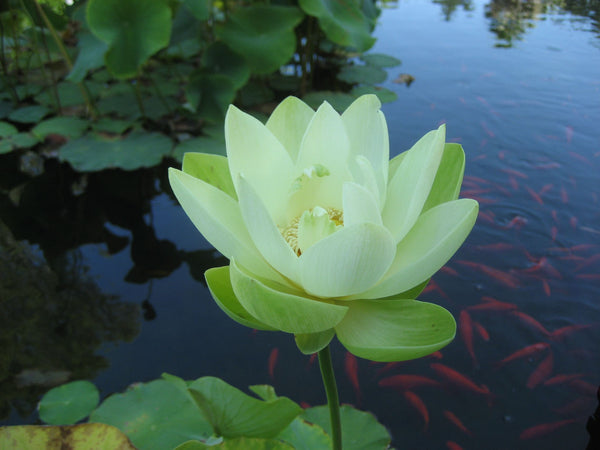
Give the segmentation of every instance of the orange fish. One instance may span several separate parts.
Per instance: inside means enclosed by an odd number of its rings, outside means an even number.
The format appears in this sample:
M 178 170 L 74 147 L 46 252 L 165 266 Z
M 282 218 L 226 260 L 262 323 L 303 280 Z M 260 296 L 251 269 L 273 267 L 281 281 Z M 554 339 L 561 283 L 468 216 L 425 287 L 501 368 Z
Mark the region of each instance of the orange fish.
M 483 299 L 492 297 L 482 297 L 482 301 L 483 300 L 487 302 L 474 305 L 470 306 L 465 309 L 472 311 L 508 311 L 517 309 L 517 305 L 511 303 L 494 300 L 495 301 L 488 301 Z
M 540 197 L 553 188 L 553 184 L 545 184 L 540 190 L 538 193 L 538 194 Z
M 545 342 L 541 342 L 529 345 L 511 354 L 500 361 L 496 365 L 496 369 L 512 361 L 523 358 L 526 358 L 545 350 L 549 347 L 550 344 Z
M 450 450 L 463 450 L 463 447 L 453 441 L 446 441 L 446 447 Z
M 473 324 L 475 329 L 478 333 L 481 338 L 486 342 L 490 340 L 490 336 L 487 330 L 478 322 L 474 321 Z
M 562 384 L 567 383 L 573 380 L 583 378 L 584 374 L 579 373 L 577 374 L 559 374 L 552 377 L 544 381 L 543 384 L 546 386 L 550 386 Z
M 546 279 L 542 279 L 543 288 L 546 295 L 547 296 L 551 296 L 551 290 L 548 282 Z
M 457 272 L 453 269 L 450 267 L 446 265 L 447 266 L 442 266 L 440 269 L 440 271 L 446 274 L 453 276 L 459 276 L 458 272 Z
M 474 364 L 477 364 L 477 360 L 474 352 L 473 337 L 473 326 L 471 318 L 469 314 L 466 310 L 462 310 L 459 316 L 459 332 L 467 350 Z
M 429 415 L 428 410 L 425 404 L 422 400 L 418 395 L 411 391 L 407 390 L 403 394 L 407 400 L 420 414 L 424 421 L 425 429 L 426 429 L 429 423 Z
M 535 201 L 541 205 L 545 204 L 544 203 L 542 199 L 538 194 L 537 192 L 536 192 L 528 186 L 526 186 L 526 189 L 530 195 Z
M 548 378 L 552 372 L 554 367 L 554 359 L 553 354 L 551 351 L 539 364 L 536 369 L 532 372 L 528 378 L 526 385 L 529 389 L 533 389 Z
M 464 375 L 451 368 L 440 363 L 433 363 L 429 365 L 438 375 L 456 387 L 462 389 L 486 396 L 492 394 L 487 387 L 478 385 L 473 381 Z
M 488 244 L 482 245 L 478 245 L 474 248 L 476 248 L 479 250 L 486 250 L 499 251 L 512 250 L 514 247 L 514 245 L 509 243 L 499 242 L 497 243 Z
M 355 391 L 357 399 L 357 403 L 360 403 L 361 396 L 358 375 L 358 362 L 355 356 L 351 352 L 346 352 L 345 359 L 345 369 L 346 373 Z
M 480 263 L 477 263 L 469 261 L 460 260 L 456 262 L 458 263 L 470 267 L 479 271 L 501 283 L 509 287 L 514 288 L 519 287 L 519 283 L 517 279 L 511 274 Z
M 437 381 L 420 375 L 400 374 L 381 379 L 378 384 L 383 387 L 390 387 L 402 390 L 409 390 L 421 387 L 440 387 L 440 383 Z
M 568 385 L 574 388 L 581 394 L 590 397 L 597 395 L 598 387 L 584 380 L 578 379 L 574 379 L 569 382 Z
M 470 436 L 473 434 L 470 431 L 456 415 L 450 411 L 444 409 L 443 414 L 443 415 L 459 429 L 466 434 Z
M 554 340 L 561 340 L 567 337 L 573 333 L 582 330 L 587 329 L 593 326 L 589 324 L 573 324 L 575 325 L 570 325 L 557 329 L 550 333 L 550 337 Z
M 550 332 L 539 322 L 535 319 L 529 315 L 520 311 L 511 311 L 512 315 L 516 316 L 523 322 L 535 329 L 544 335 L 549 336 Z
M 271 379 L 274 379 L 274 372 L 276 364 L 278 359 L 279 350 L 277 347 L 271 350 L 268 360 L 268 372 Z
M 556 430 L 557 429 L 578 421 L 577 419 L 569 419 L 565 420 L 537 425 L 526 429 L 519 435 L 520 439 L 529 439 L 538 437 L 546 435 Z
M 513 169 L 507 168 L 501 168 L 500 170 L 503 172 L 516 177 L 524 179 L 526 179 L 529 177 L 524 173 Z

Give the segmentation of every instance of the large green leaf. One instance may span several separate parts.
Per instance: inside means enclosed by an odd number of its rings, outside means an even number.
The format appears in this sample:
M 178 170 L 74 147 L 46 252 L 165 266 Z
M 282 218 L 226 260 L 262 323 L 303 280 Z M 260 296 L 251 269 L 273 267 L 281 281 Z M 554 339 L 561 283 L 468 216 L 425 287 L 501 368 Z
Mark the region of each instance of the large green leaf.
M 278 435 L 278 438 L 283 440 L 293 445 L 296 450 L 329 450 L 332 446 L 331 440 L 329 436 L 322 427 L 316 424 L 308 422 L 298 417 L 293 422 Z
M 172 146 L 172 141 L 167 137 L 161 134 L 134 131 L 122 139 L 106 139 L 99 135 L 89 134 L 78 139 L 70 141 L 59 150 L 59 160 L 69 162 L 77 171 L 96 171 L 111 168 L 119 168 L 125 170 L 133 170 L 144 167 L 151 167 L 159 164 L 162 158 L 170 153 Z
M 373 46 L 375 39 L 370 34 L 373 27 L 373 23 L 360 9 L 356 0 L 299 0 L 300 7 L 308 14 L 318 18 L 320 26 L 325 33 L 328 39 L 339 45 L 357 48 L 358 51 L 363 52 Z
M 251 437 L 270 438 L 274 437 L 290 424 L 294 418 L 302 412 L 302 408 L 286 397 L 281 397 L 268 401 L 264 401 L 253 398 L 218 378 L 212 377 L 201 377 L 188 386 L 191 393 L 207 419 L 211 423 L 216 434 L 227 438 L 244 437 Z
M 360 56 L 361 60 L 370 65 L 380 67 L 395 67 L 401 64 L 401 60 L 389 55 L 378 53 L 370 53 L 368 54 L 364 54 Z
M 72 68 L 66 79 L 75 82 L 79 82 L 83 81 L 89 71 L 102 67 L 104 64 L 104 56 L 108 50 L 108 45 L 93 34 L 83 29 L 78 35 L 78 55 Z
M 203 21 L 208 19 L 210 15 L 210 11 L 212 4 L 212 0 L 181 0 L 184 7 L 190 11 L 197 20 Z
M 245 57 L 253 73 L 262 74 L 271 73 L 290 60 L 296 49 L 296 39 L 294 30 L 295 26 L 299 24 L 303 17 L 302 11 L 295 7 L 256 4 L 251 6 L 240 8 L 230 15 L 226 22 L 216 27 L 217 37 L 237 52 Z
M 139 384 L 122 394 L 116 394 L 109 397 L 90 415 L 90 421 L 106 423 L 115 426 L 124 432 L 131 440 L 136 447 L 147 450 L 161 450 L 173 448 L 189 440 L 203 440 L 212 435 L 212 429 L 209 423 L 205 421 L 197 407 L 189 396 L 172 383 L 164 380 L 155 380 L 145 384 Z
M 177 447 L 173 450 L 208 450 L 212 449 L 229 450 L 292 450 L 295 448 L 288 444 L 274 439 L 252 438 L 242 437 L 224 441 L 218 444 L 209 443 L 205 443 L 198 441 L 189 441 Z
M 0 138 L 5 138 L 14 135 L 18 133 L 18 129 L 13 125 L 7 122 L 1 121 L 0 122 Z
M 376 417 L 370 413 L 357 410 L 348 405 L 342 405 L 340 409 L 342 432 L 342 445 L 345 450 L 365 450 L 384 449 L 388 448 L 391 440 L 389 433 L 384 426 L 377 421 Z M 319 425 L 330 435 L 331 429 L 328 406 L 318 406 L 306 410 L 301 418 L 311 423 Z
M 31 106 L 25 106 L 18 109 L 12 111 L 8 116 L 11 121 L 23 123 L 34 123 L 38 122 L 50 112 L 50 110 L 44 106 L 40 105 L 33 105 Z
M 223 122 L 228 105 L 232 103 L 235 97 L 236 91 L 235 85 L 231 78 L 225 75 L 207 72 L 202 68 L 191 75 L 188 83 L 186 87 L 186 96 L 191 106 L 197 113 L 201 117 L 212 122 Z
M 415 300 L 409 300 L 388 298 L 377 300 L 356 300 L 351 302 L 351 307 L 346 316 L 336 328 L 336 333 L 339 340 L 349 351 L 357 356 L 370 360 L 384 362 L 409 360 L 428 355 L 449 344 L 455 336 L 456 324 L 452 315 L 441 306 Z
M 32 147 L 38 143 L 37 139 L 29 133 L 15 133 L 7 136 L 0 139 L 0 154 L 7 153 L 13 150 L 24 148 L 28 148 Z
M 240 89 L 248 81 L 250 74 L 250 70 L 248 65 L 243 57 L 229 49 L 229 47 L 221 42 L 217 41 L 212 44 L 207 48 L 202 57 L 202 64 L 214 72 L 224 75 L 231 79 L 235 89 Z
M 386 88 L 378 86 L 372 86 L 365 85 L 361 86 L 357 86 L 352 89 L 350 94 L 357 98 L 363 95 L 372 94 L 376 95 L 382 103 L 387 103 L 395 101 L 398 97 L 396 93 Z
M 347 93 L 328 91 L 316 91 L 307 94 L 301 99 L 315 110 L 326 100 L 338 113 L 342 113 L 344 111 L 356 100 L 356 97 Z
M 337 76 L 338 79 L 350 84 L 359 83 L 375 85 L 384 82 L 387 77 L 387 72 L 379 67 L 367 65 L 347 65 L 342 67 Z
M 99 394 L 98 390 L 94 384 L 88 381 L 81 380 L 71 382 L 54 388 L 47 392 L 41 400 L 38 408 L 40 417 L 43 422 L 53 425 L 71 425 L 88 416 L 99 403 Z
M 76 138 L 82 135 L 89 125 L 89 121 L 76 117 L 53 117 L 37 124 L 30 132 L 39 139 L 42 140 L 49 134 L 55 134 L 71 138 Z
M 0 449 L 36 450 L 40 449 L 53 450 L 66 449 L 89 450 L 105 449 L 136 450 L 128 438 L 115 427 L 102 423 L 88 423 L 72 426 L 34 426 L 30 425 L 22 426 L 0 427 Z
M 171 11 L 166 1 L 160 0 L 149 1 L 145 0 L 90 0 L 87 6 L 86 17 L 90 29 L 95 36 L 108 44 L 109 49 L 105 56 L 106 65 L 113 74 L 119 78 L 129 78 L 135 76 L 140 68 L 150 56 L 168 45 L 171 29 Z

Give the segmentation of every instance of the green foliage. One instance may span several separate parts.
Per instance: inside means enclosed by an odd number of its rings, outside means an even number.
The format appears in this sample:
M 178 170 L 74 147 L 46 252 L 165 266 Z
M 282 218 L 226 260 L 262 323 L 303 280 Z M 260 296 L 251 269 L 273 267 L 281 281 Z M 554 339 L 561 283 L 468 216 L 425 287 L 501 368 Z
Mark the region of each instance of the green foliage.
M 89 126 L 89 121 L 75 117 L 53 117 L 37 124 L 31 131 L 32 134 L 39 139 L 42 140 L 49 134 L 54 134 L 64 136 L 70 138 L 76 138 L 82 135 Z
M 257 4 L 239 9 L 229 16 L 228 20 L 216 27 L 217 37 L 246 58 L 252 72 L 258 74 L 265 74 L 273 72 L 290 59 L 296 49 L 296 42 L 294 27 L 298 25 L 303 17 L 302 11 L 295 7 L 275 6 Z
M 90 0 L 87 7 L 87 21 L 91 31 L 101 40 L 108 44 L 109 49 L 105 56 L 105 61 L 108 68 L 117 78 L 130 78 L 137 75 L 141 67 L 149 57 L 168 44 L 171 30 L 171 11 L 166 2 L 159 0 L 149 2 L 145 0 Z
M 72 425 L 88 416 L 97 406 L 99 402 L 99 392 L 95 385 L 88 381 L 74 381 L 52 389 L 46 393 L 40 402 L 39 407 L 39 411 L 40 419 L 44 422 L 51 425 Z

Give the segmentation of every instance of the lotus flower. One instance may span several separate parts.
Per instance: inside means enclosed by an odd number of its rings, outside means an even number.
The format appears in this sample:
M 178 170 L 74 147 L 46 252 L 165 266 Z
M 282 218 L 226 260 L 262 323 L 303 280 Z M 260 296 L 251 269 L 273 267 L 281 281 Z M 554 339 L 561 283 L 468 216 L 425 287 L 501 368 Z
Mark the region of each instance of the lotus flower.
M 274 111 L 266 124 L 230 105 L 225 121 L 227 157 L 200 153 L 186 153 L 182 171 L 170 168 L 169 177 L 173 192 L 192 221 L 209 242 L 231 262 L 228 266 L 209 269 L 205 275 L 211 294 L 224 312 L 237 322 L 256 329 L 293 332 L 299 349 L 307 354 L 322 350 L 336 334 L 340 342 L 354 355 L 377 361 L 399 361 L 428 355 L 451 342 L 457 326 L 450 312 L 437 305 L 415 300 L 432 275 L 444 265 L 465 240 L 476 219 L 479 204 L 472 199 L 457 199 L 464 171 L 464 152 L 459 144 L 445 144 L 445 125 L 426 134 L 409 150 L 389 161 L 389 144 L 386 122 L 376 95 L 360 96 L 341 116 L 325 101 L 316 112 L 296 97 L 287 97 Z

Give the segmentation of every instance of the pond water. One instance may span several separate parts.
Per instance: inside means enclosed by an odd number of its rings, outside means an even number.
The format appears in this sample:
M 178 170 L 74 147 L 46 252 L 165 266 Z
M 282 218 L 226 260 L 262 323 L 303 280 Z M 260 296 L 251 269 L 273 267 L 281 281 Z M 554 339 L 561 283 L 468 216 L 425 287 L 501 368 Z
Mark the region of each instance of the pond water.
M 479 200 L 481 213 L 473 231 L 460 251 L 434 278 L 421 298 L 443 305 L 455 315 L 461 330 L 473 328 L 473 336 L 459 332 L 454 342 L 432 357 L 391 365 L 358 360 L 358 385 L 353 385 L 345 369 L 346 351 L 335 343 L 332 350 L 342 402 L 373 412 L 392 433 L 394 446 L 404 449 L 447 448 L 449 440 L 465 448 L 543 448 L 547 449 L 584 448 L 588 438 L 584 423 L 597 406 L 595 392 L 600 382 L 600 212 L 600 39 L 592 13 L 571 8 L 575 13 L 535 3 L 533 7 L 510 2 L 411 2 L 387 3 L 374 33 L 378 40 L 372 51 L 402 58 L 403 65 L 391 70 L 385 87 L 399 94 L 396 102 L 384 105 L 393 155 L 407 149 L 423 134 L 446 121 L 449 141 L 462 143 L 467 159 L 463 195 Z M 196 231 L 168 191 L 163 166 L 134 175 L 90 175 L 86 184 L 95 194 L 76 210 L 92 218 L 93 225 L 69 228 L 70 220 L 36 227 L 23 218 L 8 220 L 16 239 L 26 239 L 58 257 L 68 247 L 64 270 L 87 275 L 101 289 L 83 288 L 100 308 L 122 307 L 122 314 L 81 314 L 69 321 L 64 310 L 65 336 L 79 336 L 81 344 L 59 351 L 53 346 L 43 351 L 52 353 L 57 370 L 61 361 L 87 361 L 65 376 L 91 378 L 106 396 L 135 382 L 156 379 L 163 371 L 188 379 L 213 374 L 242 389 L 251 384 L 271 383 L 279 394 L 314 406 L 325 402 L 317 363 L 297 351 L 292 337 L 282 333 L 255 332 L 231 321 L 215 305 L 201 279 L 204 269 L 226 263 Z M 29 392 L 28 400 L 9 397 L 7 384 L 2 391 L 13 407 L 3 425 L 30 422 L 37 418 L 31 408 L 44 388 Z M 437 385 L 413 389 L 427 409 L 427 415 L 392 385 L 400 383 L 399 374 L 415 374 L 441 382 Z M 448 366 L 472 380 L 480 389 L 447 381 Z M 500 365 L 501 360 L 526 347 L 533 350 Z M 396 83 L 402 72 L 415 77 L 410 85 Z M 20 372 L 22 386 L 31 386 L 26 373 Z M 48 178 L 46 187 L 69 181 Z M 35 211 L 39 215 L 53 204 L 43 204 Z M 27 231 L 47 237 L 42 241 L 27 235 Z M 456 415 L 464 425 L 464 431 L 451 419 Z M 126 305 L 140 305 L 140 312 L 127 309 Z M 21 368 L 36 370 L 34 361 Z M 83 330 L 75 334 L 78 317 Z

